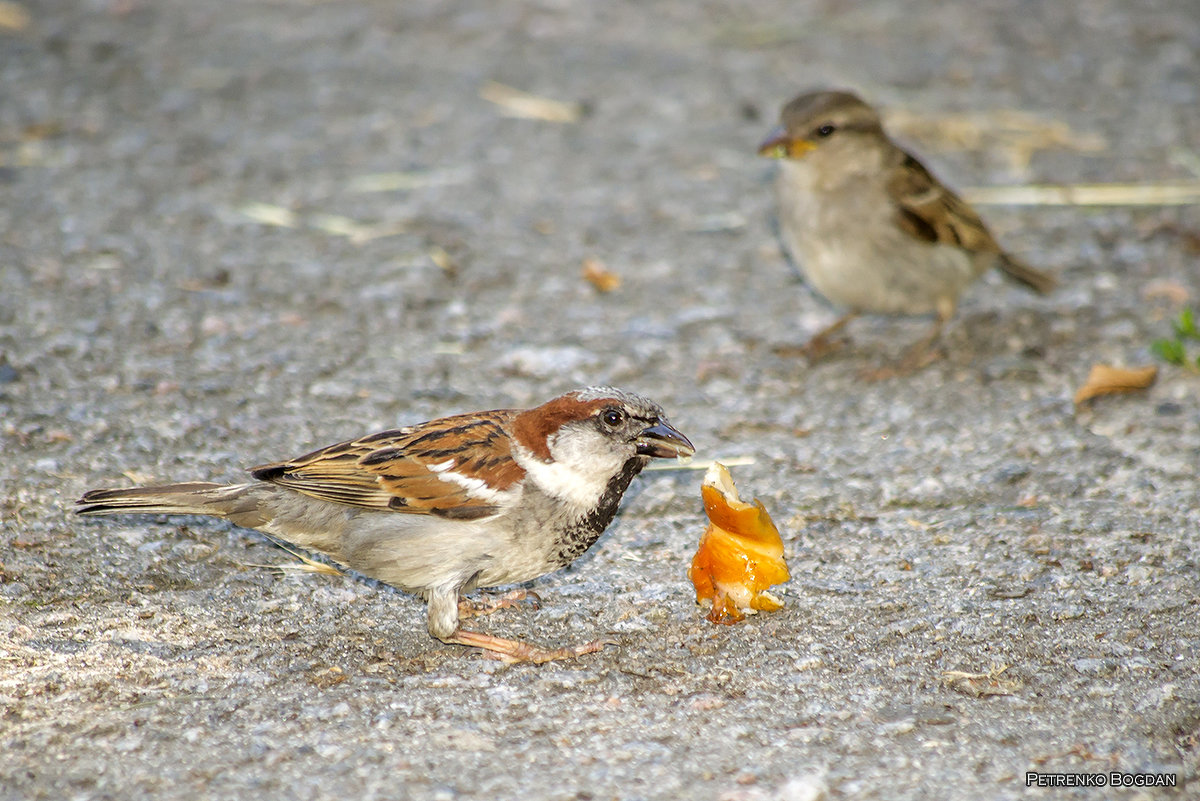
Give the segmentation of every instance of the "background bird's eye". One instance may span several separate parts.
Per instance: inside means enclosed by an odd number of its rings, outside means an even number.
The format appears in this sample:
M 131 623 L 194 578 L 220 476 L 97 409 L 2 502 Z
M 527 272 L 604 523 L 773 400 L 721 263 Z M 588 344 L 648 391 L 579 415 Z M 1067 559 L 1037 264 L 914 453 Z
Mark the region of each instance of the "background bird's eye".
M 622 424 L 624 420 L 624 415 L 620 410 L 614 409 L 608 409 L 603 412 L 601 418 L 606 425 L 614 428 Z
M 825 123 L 815 130 L 818 137 L 828 137 L 836 130 L 836 126 L 830 123 Z

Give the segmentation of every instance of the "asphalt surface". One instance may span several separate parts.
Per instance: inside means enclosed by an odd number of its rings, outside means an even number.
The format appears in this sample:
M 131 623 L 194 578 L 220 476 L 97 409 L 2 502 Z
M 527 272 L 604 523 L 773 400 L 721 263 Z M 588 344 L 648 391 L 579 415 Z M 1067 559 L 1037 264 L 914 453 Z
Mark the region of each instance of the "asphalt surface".
M 1058 292 L 1040 299 L 989 276 L 969 292 L 944 339 L 946 358 L 912 376 L 865 383 L 862 372 L 894 360 L 929 321 L 870 319 L 856 323 L 848 349 L 815 366 L 785 353 L 835 316 L 785 262 L 772 229 L 772 164 L 753 155 L 782 102 L 804 88 L 850 86 L 888 110 L 900 133 L 952 186 L 1195 181 L 1200 174 L 1200 17 L 1195 0 L 959 3 L 685 3 L 89 0 L 27 3 L 0 47 L 0 799 L 246 798 L 811 799 L 1200 797 L 1199 558 L 1200 377 L 1156 360 L 1148 347 L 1200 293 L 1200 213 L 1196 206 L 981 207 L 1002 242 L 1063 280 Z M 70 506 L 86 488 L 160 480 L 241 480 L 243 468 L 393 425 L 464 410 L 533 404 L 574 386 L 611 383 L 655 397 L 706 458 L 753 458 L 732 471 L 743 495 L 761 498 L 782 528 L 792 574 L 782 611 L 723 628 L 705 622 L 684 573 L 704 527 L 697 471 L 645 473 L 602 542 L 569 570 L 533 582 L 543 606 L 500 611 L 481 627 L 550 646 L 610 637 L 620 645 L 568 663 L 509 667 L 428 638 L 419 601 L 358 580 L 294 571 L 295 559 L 252 533 L 207 519 L 77 519 Z M 1075 407 L 1071 399 L 1094 362 L 1162 367 L 1152 388 Z M 1170 774 L 1178 789 L 1026 787 L 1028 772 Z M 492 82 L 560 102 L 518 119 Z M 622 277 L 619 289 L 603 295 L 580 276 L 588 258 Z

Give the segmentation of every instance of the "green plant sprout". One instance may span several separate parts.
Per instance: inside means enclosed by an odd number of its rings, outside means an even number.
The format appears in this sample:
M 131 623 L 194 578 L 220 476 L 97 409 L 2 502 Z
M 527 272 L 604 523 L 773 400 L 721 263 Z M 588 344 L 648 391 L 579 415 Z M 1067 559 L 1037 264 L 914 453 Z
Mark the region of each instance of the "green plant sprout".
M 1160 338 L 1151 343 L 1150 349 L 1157 356 L 1167 362 L 1195 372 L 1200 372 L 1200 354 L 1193 359 L 1189 358 L 1187 344 L 1188 340 L 1200 341 L 1200 331 L 1197 327 L 1195 316 L 1192 307 L 1185 307 L 1181 312 L 1178 319 L 1172 322 L 1174 336 L 1170 338 Z

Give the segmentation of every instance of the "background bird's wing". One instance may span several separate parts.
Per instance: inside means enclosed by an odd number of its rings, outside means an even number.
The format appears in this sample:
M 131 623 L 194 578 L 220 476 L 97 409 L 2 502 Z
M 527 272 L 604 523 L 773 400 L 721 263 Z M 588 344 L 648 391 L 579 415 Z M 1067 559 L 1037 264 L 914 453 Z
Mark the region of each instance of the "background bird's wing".
M 322 500 L 358 507 L 409 513 L 432 514 L 455 519 L 474 519 L 496 513 L 505 492 L 524 476 L 524 470 L 512 459 L 511 444 L 503 428 L 516 412 L 501 410 L 444 418 L 415 426 L 390 430 L 323 448 L 293 460 L 263 465 L 250 469 L 255 478 L 282 486 Z
M 975 252 L 1002 252 L 1000 247 L 977 214 L 969 205 L 939 181 L 913 156 L 903 152 L 903 157 L 891 170 L 887 183 L 887 191 L 897 208 L 897 221 L 901 228 L 916 238 L 926 242 L 953 245 Z

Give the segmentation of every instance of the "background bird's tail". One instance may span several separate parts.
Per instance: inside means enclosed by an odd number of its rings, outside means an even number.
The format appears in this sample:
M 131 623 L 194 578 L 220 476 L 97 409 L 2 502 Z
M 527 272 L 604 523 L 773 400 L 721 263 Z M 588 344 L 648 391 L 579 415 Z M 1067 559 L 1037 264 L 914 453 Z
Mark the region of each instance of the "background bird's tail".
M 1058 281 L 1052 276 L 1006 254 L 1001 254 L 998 265 L 1007 277 L 1026 286 L 1040 294 L 1046 294 L 1053 290 L 1058 285 Z
M 78 514 L 95 515 L 131 513 L 188 514 L 226 517 L 238 510 L 240 501 L 250 484 L 226 485 L 202 482 L 191 482 L 178 484 L 120 489 L 100 489 L 88 491 L 76 503 L 76 510 Z

